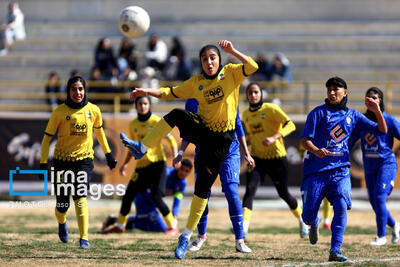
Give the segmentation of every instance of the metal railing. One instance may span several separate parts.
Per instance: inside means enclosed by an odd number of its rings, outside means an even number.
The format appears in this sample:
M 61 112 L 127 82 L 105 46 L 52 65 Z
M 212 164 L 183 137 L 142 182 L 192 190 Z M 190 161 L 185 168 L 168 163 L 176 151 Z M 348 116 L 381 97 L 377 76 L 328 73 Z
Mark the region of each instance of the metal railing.
M 284 111 L 291 114 L 306 114 L 316 106 L 322 103 L 326 96 L 326 92 L 324 86 L 325 82 L 319 81 L 300 81 L 291 83 L 283 82 L 258 82 L 266 93 L 265 101 L 279 102 Z M 48 81 L 30 81 L 2 80 L 0 83 L 0 111 L 51 111 L 53 107 L 46 100 L 52 98 L 65 99 L 65 93 L 44 93 Z M 129 102 L 129 93 L 132 88 L 141 86 L 142 83 L 138 81 L 120 81 L 116 83 L 93 81 L 88 81 L 87 87 L 90 101 L 97 103 L 104 112 L 111 112 L 115 114 L 128 111 L 133 108 L 131 102 Z M 374 81 L 370 82 L 366 81 L 360 82 L 348 82 L 349 92 L 349 106 L 361 111 L 365 110 L 364 101 L 364 95 L 366 90 L 373 86 L 379 87 L 385 94 L 385 99 L 386 111 L 394 115 L 400 115 L 400 82 L 392 81 L 382 82 Z M 165 112 L 171 109 L 171 105 L 183 105 L 182 101 L 177 104 L 177 102 L 163 101 L 162 100 L 152 107 L 156 111 Z M 240 98 L 240 106 L 247 107 L 247 103 L 244 88 L 246 83 L 243 83 Z M 180 81 L 159 81 L 159 87 L 179 85 Z M 102 91 L 108 88 L 110 92 L 92 92 L 90 88 L 103 88 Z M 59 85 L 65 85 L 67 81 L 60 81 Z

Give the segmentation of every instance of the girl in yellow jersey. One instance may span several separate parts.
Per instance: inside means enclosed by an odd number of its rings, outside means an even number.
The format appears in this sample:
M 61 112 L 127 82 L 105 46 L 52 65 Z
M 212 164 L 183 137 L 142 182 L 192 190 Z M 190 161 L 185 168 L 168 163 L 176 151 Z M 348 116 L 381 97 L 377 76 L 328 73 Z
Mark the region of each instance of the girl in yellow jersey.
M 308 228 L 301 219 L 301 214 L 302 210 L 295 199 L 288 190 L 288 163 L 283 138 L 295 130 L 295 125 L 279 106 L 269 103 L 262 103 L 262 91 L 260 86 L 256 83 L 250 83 L 246 89 L 247 98 L 250 105 L 249 109 L 244 112 L 242 117 L 247 134 L 248 140 L 251 146 L 251 156 L 254 158 L 256 167 L 253 171 L 248 172 L 246 183 L 246 191 L 243 200 L 243 226 L 245 235 L 247 234 L 253 207 L 253 201 L 259 182 L 264 180 L 266 173 L 270 176 L 277 190 L 279 195 L 288 205 L 295 216 L 299 221 L 301 238 L 305 237 L 308 232 Z
M 65 243 L 68 242 L 68 231 L 66 221 L 66 217 L 70 202 L 70 194 L 74 200 L 77 220 L 80 233 L 80 247 L 86 249 L 91 248 L 88 239 L 88 220 L 87 193 L 93 169 L 93 159 L 94 157 L 92 132 L 94 131 L 99 142 L 105 154 L 109 168 L 113 169 L 117 163 L 113 157 L 103 130 L 103 124 L 100 109 L 95 105 L 89 102 L 86 93 L 86 82 L 81 76 L 74 76 L 68 80 L 66 91 L 67 91 L 67 97 L 66 101 L 52 112 L 51 116 L 46 128 L 42 142 L 41 153 L 40 168 L 47 170 L 49 147 L 50 142 L 53 136 L 57 133 L 57 141 L 55 149 L 53 162 L 55 177 L 54 185 L 56 196 L 56 205 L 55 212 L 59 225 L 58 235 L 61 241 Z
M 178 233 L 176 222 L 172 213 L 162 198 L 165 194 L 166 180 L 166 157 L 161 140 L 156 145 L 149 148 L 145 156 L 136 161 L 136 170 L 128 184 L 125 194 L 122 200 L 119 217 L 116 225 L 113 225 L 103 230 L 103 233 L 121 233 L 125 232 L 125 228 L 132 203 L 137 194 L 145 191 L 150 188 L 152 200 L 161 213 L 168 228 L 165 233 L 173 235 Z M 147 95 L 136 99 L 135 103 L 138 114 L 138 118 L 131 121 L 129 125 L 130 137 L 134 140 L 141 141 L 146 134 L 160 121 L 160 117 L 152 114 L 150 99 Z M 125 171 L 132 157 L 132 153 L 128 152 L 123 164 L 120 169 L 120 173 L 124 176 L 127 175 Z M 173 149 L 173 157 L 177 156 L 177 144 L 175 139 L 171 134 L 166 135 L 167 139 Z
M 202 74 L 192 77 L 176 87 L 155 89 L 145 88 L 137 88 L 131 93 L 132 98 L 149 94 L 162 99 L 194 98 L 200 103 L 196 114 L 180 109 L 175 109 L 165 115 L 143 139 L 140 143 L 128 139 L 122 134 L 121 138 L 123 142 L 137 158 L 141 157 L 175 126 L 179 128 L 181 137 L 196 145 L 198 152 L 195 162 L 197 177 L 187 225 L 179 239 L 175 254 L 178 259 L 182 259 L 186 252 L 190 238 L 197 225 L 206 206 L 211 187 L 221 169 L 229 150 L 232 141 L 235 137 L 234 133 L 239 94 L 239 88 L 243 80 L 257 70 L 258 66 L 251 58 L 235 49 L 232 43 L 227 40 L 222 40 L 217 43 L 221 49 L 240 60 L 242 64 L 228 64 L 222 67 L 220 51 L 216 45 L 206 45 L 200 51 L 199 55 L 202 68 Z M 244 245 L 243 238 L 236 246 Z

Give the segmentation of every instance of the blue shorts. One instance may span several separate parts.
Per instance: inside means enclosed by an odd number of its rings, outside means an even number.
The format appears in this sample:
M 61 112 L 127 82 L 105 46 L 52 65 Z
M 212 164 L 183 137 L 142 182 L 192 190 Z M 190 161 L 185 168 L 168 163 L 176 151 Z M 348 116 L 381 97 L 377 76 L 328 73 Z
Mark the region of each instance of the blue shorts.
M 350 167 L 341 167 L 335 169 L 319 173 L 308 174 L 303 177 L 303 181 L 301 186 L 301 190 L 303 201 L 303 209 L 313 213 L 317 213 L 320 207 L 321 201 L 325 197 L 332 203 L 333 199 L 339 196 L 345 200 L 348 209 L 351 209 L 351 192 Z
M 369 191 L 373 190 L 377 194 L 383 194 L 390 195 L 392 191 L 396 177 L 397 171 L 397 162 L 389 162 L 385 163 L 381 162 L 383 163 L 378 167 L 378 165 L 375 169 L 369 168 L 365 168 L 365 173 L 366 185 Z
M 239 184 L 240 182 L 240 145 L 237 139 L 235 139 L 232 143 L 230 147 L 229 152 L 222 167 L 220 171 L 220 179 L 222 184 L 235 183 Z

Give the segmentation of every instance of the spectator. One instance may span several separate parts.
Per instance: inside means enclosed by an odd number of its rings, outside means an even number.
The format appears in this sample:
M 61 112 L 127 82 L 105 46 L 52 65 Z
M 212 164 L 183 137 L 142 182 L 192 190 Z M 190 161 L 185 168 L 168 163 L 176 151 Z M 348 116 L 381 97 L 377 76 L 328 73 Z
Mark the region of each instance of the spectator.
M 180 39 L 176 36 L 175 35 L 172 39 L 172 43 L 171 48 L 169 54 L 169 58 L 170 58 L 174 56 L 178 56 L 178 54 L 184 55 L 183 56 L 184 58 L 185 54 L 185 49 Z
M 257 65 L 258 63 L 259 68 L 256 72 L 256 73 L 252 75 L 253 80 L 256 81 L 266 81 L 270 79 L 270 69 L 271 67 L 269 62 L 268 61 L 268 60 L 262 52 L 258 52 L 257 54 L 256 61 Z
M 3 56 L 7 54 L 10 47 L 13 44 L 14 40 L 25 40 L 26 36 L 24 24 L 24 15 L 20 9 L 18 4 L 14 2 L 10 2 L 8 6 L 8 12 L 6 18 L 5 24 L 1 27 L 1 39 L 3 44 L 3 48 L 0 52 L 0 56 Z
M 109 93 L 113 92 L 113 88 L 111 87 L 111 83 L 107 80 L 106 80 L 102 77 L 101 72 L 98 68 L 92 68 L 90 75 L 90 82 L 88 86 L 89 87 L 88 92 L 91 93 Z M 94 97 L 91 102 L 95 103 L 96 104 L 112 104 L 113 100 L 105 100 L 100 98 Z
M 165 71 L 165 75 L 168 80 L 176 80 L 183 81 L 188 79 L 192 76 L 193 66 L 192 62 L 184 57 L 184 54 L 181 50 L 176 56 L 172 56 L 168 59 L 168 63 Z
M 65 92 L 63 86 L 61 86 L 60 79 L 58 73 L 52 70 L 49 74 L 48 80 L 45 87 L 45 92 L 50 94 L 50 95 L 47 99 L 47 103 L 52 106 L 53 111 L 58 105 L 63 104 L 64 100 L 58 94 Z
M 291 82 L 293 81 L 290 68 L 290 62 L 288 58 L 282 53 L 279 53 L 275 54 L 273 62 L 270 71 L 270 79 L 268 80 L 275 81 L 282 81 Z
M 101 78 L 105 80 L 109 80 L 113 77 L 116 77 L 118 74 L 117 64 L 116 62 L 111 44 L 111 42 L 109 38 L 102 38 L 98 43 L 95 53 L 95 65 L 94 67 L 99 70 L 101 74 Z
M 70 72 L 70 77 L 78 76 L 82 76 L 81 73 L 78 69 L 72 69 Z
M 156 70 L 163 71 L 167 57 L 167 46 L 164 41 L 160 40 L 158 37 L 158 35 L 153 33 L 150 37 L 149 39 L 147 51 L 145 52 L 145 56 L 147 60 L 147 66 L 149 66 L 155 69 Z
M 137 71 L 136 73 L 137 65 L 137 58 L 134 52 L 135 46 L 128 38 L 123 38 L 120 45 L 119 54 L 117 61 L 118 68 L 119 72 L 119 76 L 118 79 L 121 80 L 135 80 L 137 77 Z

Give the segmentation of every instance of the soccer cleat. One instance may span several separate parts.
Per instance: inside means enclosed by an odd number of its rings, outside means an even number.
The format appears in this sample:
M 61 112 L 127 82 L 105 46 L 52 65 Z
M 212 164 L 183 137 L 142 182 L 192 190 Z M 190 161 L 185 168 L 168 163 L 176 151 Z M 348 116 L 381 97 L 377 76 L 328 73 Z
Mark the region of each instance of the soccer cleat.
M 111 214 L 109 214 L 103 223 L 102 228 L 102 232 L 108 227 L 111 225 L 115 224 L 117 221 L 117 217 Z
M 177 227 L 173 228 L 174 227 L 169 227 L 171 228 L 166 229 L 165 234 L 168 235 L 174 236 L 180 233 L 179 232 L 179 231 Z
M 381 237 L 376 236 L 372 242 L 370 242 L 370 245 L 375 246 L 381 246 L 386 244 L 387 242 L 386 238 L 385 236 Z
M 113 225 L 115 226 L 111 226 L 107 228 L 102 231 L 103 234 L 116 233 L 123 233 L 127 230 L 126 229 L 125 227 L 122 227 L 122 228 L 117 225 Z
M 343 256 L 343 254 L 339 251 L 332 251 L 330 252 L 329 261 L 344 262 L 348 260 L 347 257 Z
M 89 241 L 82 239 L 80 239 L 80 248 L 83 249 L 89 249 L 90 247 Z
M 323 226 L 324 229 L 326 229 L 330 230 L 331 226 L 330 223 L 324 223 Z
M 58 230 L 58 234 L 60 241 L 64 242 L 62 243 L 67 243 L 69 238 L 69 235 L 66 222 L 63 224 L 59 224 Z
M 237 252 L 246 253 L 250 253 L 253 251 L 245 244 L 243 239 L 239 239 L 241 240 L 236 240 L 236 246 L 235 244 L 236 250 Z
M 309 232 L 308 227 L 301 219 L 299 222 L 299 224 L 300 238 L 304 238 L 308 233 Z
M 311 226 L 309 230 L 309 239 L 311 244 L 316 244 L 319 238 L 319 226 L 321 219 L 319 215 L 318 216 L 318 221 L 316 225 L 311 225 Z
M 176 258 L 181 259 L 185 256 L 189 241 L 189 238 L 186 237 L 182 235 L 180 235 L 178 240 L 178 244 L 175 250 L 175 256 Z
M 120 133 L 120 138 L 125 147 L 127 147 L 131 152 L 133 156 L 137 159 L 139 159 L 143 157 L 146 153 L 143 153 L 141 150 L 141 143 L 130 139 L 123 133 Z
M 398 243 L 399 240 L 400 226 L 399 222 L 395 222 L 395 224 L 392 230 L 392 240 L 391 240 L 393 244 Z
M 188 250 L 191 251 L 196 251 L 200 250 L 200 249 L 204 243 L 207 239 L 207 234 L 203 235 L 205 236 L 198 235 L 195 239 L 189 246 Z

